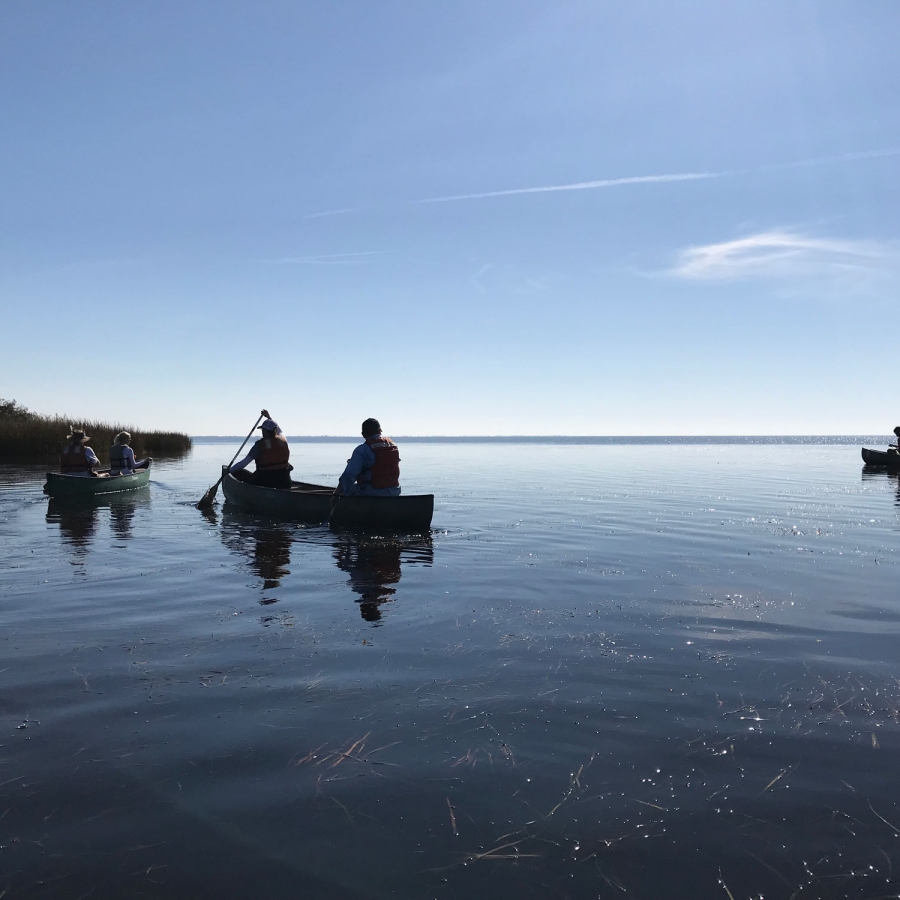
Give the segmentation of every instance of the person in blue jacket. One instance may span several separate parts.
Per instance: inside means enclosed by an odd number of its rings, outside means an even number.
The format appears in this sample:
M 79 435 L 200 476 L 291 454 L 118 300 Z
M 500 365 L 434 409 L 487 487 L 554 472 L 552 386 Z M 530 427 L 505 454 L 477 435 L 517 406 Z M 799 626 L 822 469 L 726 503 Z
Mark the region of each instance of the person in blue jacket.
M 364 442 L 355 448 L 340 478 L 335 494 L 375 496 L 398 496 L 401 492 L 399 481 L 399 451 L 397 445 L 388 438 L 383 436 L 381 426 L 377 419 L 369 418 L 362 423 L 362 434 Z

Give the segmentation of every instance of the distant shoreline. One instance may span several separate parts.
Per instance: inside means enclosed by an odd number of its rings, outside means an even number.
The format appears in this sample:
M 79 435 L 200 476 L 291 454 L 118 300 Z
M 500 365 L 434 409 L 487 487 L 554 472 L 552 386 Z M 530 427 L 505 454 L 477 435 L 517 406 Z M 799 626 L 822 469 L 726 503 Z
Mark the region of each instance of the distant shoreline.
M 888 435 L 801 435 L 693 436 L 538 436 L 518 435 L 496 436 L 413 436 L 391 435 L 397 442 L 417 443 L 557 444 L 562 445 L 778 445 L 824 445 L 885 444 L 892 442 L 893 438 Z M 362 439 L 358 436 L 309 435 L 297 436 L 287 435 L 289 441 L 296 443 L 357 443 Z M 216 444 L 244 440 L 242 435 L 193 435 L 192 441 L 199 444 Z
M 71 428 L 84 429 L 91 438 L 90 445 L 103 465 L 108 463 L 109 448 L 118 432 L 127 431 L 132 435 L 131 445 L 137 456 L 155 455 L 159 457 L 179 457 L 191 450 L 191 437 L 178 432 L 146 431 L 118 423 L 86 420 L 67 416 L 37 414 L 13 401 L 0 400 L 0 461 L 7 463 L 53 463 L 58 461 L 61 449 Z

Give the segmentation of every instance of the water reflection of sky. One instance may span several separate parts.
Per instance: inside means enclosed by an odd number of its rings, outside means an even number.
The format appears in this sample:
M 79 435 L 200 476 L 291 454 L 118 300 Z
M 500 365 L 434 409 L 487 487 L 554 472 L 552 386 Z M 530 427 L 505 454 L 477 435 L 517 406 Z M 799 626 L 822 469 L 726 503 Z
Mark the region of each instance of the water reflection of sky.
M 222 898 L 365 897 L 661 897 L 740 896 L 866 898 L 890 895 L 900 856 L 891 826 L 900 822 L 900 797 L 894 773 L 900 738 L 898 553 L 900 532 L 897 477 L 861 470 L 857 447 L 415 445 L 403 449 L 405 491 L 434 487 L 438 500 L 430 541 L 361 538 L 234 513 L 221 503 L 206 516 L 193 506 L 235 448 L 207 445 L 179 465 L 154 468 L 148 502 L 123 497 L 68 511 L 40 496 L 40 477 L 0 486 L 0 668 L 3 828 L 18 841 L 0 841 L 11 897 L 196 896 L 199 882 Z M 347 453 L 338 445 L 301 444 L 294 455 L 299 476 L 329 484 Z

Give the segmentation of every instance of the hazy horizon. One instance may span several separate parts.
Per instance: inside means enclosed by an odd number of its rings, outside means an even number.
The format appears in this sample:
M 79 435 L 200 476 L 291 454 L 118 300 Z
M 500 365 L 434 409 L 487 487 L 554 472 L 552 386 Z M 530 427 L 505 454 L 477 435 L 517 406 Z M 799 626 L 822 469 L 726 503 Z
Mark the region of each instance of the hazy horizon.
M 893 435 L 863 434 L 800 434 L 788 435 L 758 434 L 736 435 L 508 435 L 398 435 L 392 437 L 398 441 L 421 442 L 521 442 L 525 443 L 556 442 L 567 443 L 580 442 L 601 444 L 670 442 L 675 443 L 806 443 L 853 443 L 862 440 L 880 441 L 885 440 L 894 441 Z M 328 442 L 361 441 L 360 435 L 297 435 L 285 434 L 287 440 L 295 442 Z M 242 440 L 246 435 L 211 435 L 190 435 L 192 440 L 203 442 Z

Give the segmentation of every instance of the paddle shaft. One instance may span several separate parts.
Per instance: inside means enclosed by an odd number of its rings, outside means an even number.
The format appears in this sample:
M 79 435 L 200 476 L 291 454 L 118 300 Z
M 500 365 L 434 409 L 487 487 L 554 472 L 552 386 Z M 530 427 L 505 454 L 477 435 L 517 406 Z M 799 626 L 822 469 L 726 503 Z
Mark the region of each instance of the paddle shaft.
M 260 415 L 252 429 L 244 440 L 237 452 L 229 464 L 227 468 L 230 469 L 242 451 L 245 445 L 254 434 L 260 423 L 268 415 L 264 410 Z
M 260 415 L 253 427 L 246 437 L 235 455 L 215 484 L 206 492 L 201 500 L 198 504 L 198 507 L 204 507 L 208 504 L 211 505 L 217 491 L 223 480 L 225 475 L 237 459 L 246 444 L 253 435 L 262 420 L 269 417 L 267 410 L 262 410 Z

